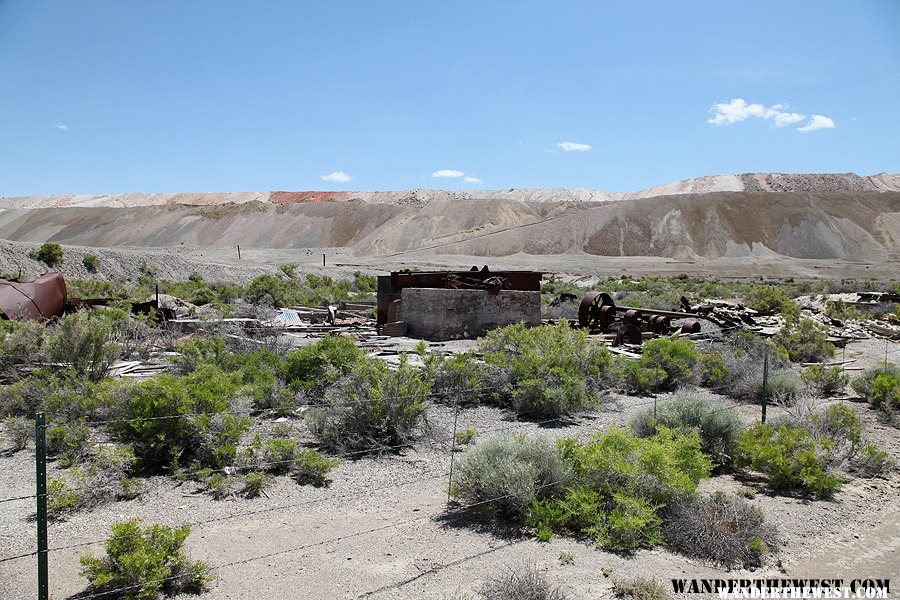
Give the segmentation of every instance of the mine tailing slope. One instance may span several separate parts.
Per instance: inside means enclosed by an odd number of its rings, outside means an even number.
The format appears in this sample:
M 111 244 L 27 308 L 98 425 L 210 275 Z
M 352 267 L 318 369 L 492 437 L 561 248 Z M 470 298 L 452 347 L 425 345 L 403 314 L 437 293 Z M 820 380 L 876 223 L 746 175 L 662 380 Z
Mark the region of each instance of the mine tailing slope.
M 880 262 L 897 260 L 900 235 L 900 175 L 881 174 L 865 177 L 849 174 L 746 174 L 713 176 L 667 184 L 638 192 L 623 193 L 584 189 L 471 191 L 412 190 L 401 192 L 271 192 L 115 195 L 111 196 L 52 196 L 0 199 L 0 238 L 28 242 L 53 242 L 96 247 L 131 246 L 165 247 L 190 246 L 281 248 L 347 247 L 359 255 L 382 256 L 418 251 L 440 254 L 494 256 L 581 253 L 609 256 L 656 256 L 673 258 L 771 256 Z

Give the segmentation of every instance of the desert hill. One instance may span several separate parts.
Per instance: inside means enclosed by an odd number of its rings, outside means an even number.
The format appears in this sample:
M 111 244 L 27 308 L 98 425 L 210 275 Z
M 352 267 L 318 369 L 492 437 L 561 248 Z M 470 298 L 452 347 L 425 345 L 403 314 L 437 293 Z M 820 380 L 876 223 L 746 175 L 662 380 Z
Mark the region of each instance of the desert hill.
M 900 235 L 900 175 L 881 174 L 865 177 L 849 174 L 746 174 L 713 176 L 668 184 L 640 192 L 618 193 L 584 189 L 472 191 L 413 190 L 404 192 L 273 192 L 31 197 L 0 200 L 0 238 L 26 242 L 54 242 L 91 247 L 198 247 L 293 248 L 343 247 L 360 256 L 392 256 L 417 250 L 432 254 L 485 256 L 585 254 L 603 256 L 650 256 L 686 259 L 761 256 L 879 262 L 898 260 Z

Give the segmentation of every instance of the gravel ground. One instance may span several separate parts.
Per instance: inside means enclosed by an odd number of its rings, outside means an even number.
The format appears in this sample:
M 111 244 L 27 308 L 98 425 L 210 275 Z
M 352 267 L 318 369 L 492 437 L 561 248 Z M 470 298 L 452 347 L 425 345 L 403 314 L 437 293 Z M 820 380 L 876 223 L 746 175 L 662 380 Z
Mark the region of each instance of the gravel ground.
M 484 580 L 506 569 L 532 563 L 578 598 L 602 598 L 610 595 L 611 581 L 601 570 L 612 569 L 612 577 L 643 575 L 665 580 L 675 577 L 768 576 L 888 577 L 900 575 L 900 476 L 873 480 L 852 479 L 832 501 L 815 501 L 769 495 L 759 483 L 724 474 L 702 482 L 701 491 L 734 491 L 741 485 L 760 489 L 753 501 L 781 531 L 787 546 L 761 570 L 728 572 L 659 548 L 626 557 L 608 553 L 574 539 L 558 538 L 549 543 L 445 517 L 454 409 L 437 403 L 428 410 L 429 434 L 412 448 L 397 455 L 342 461 L 326 487 L 300 486 L 287 477 L 278 477 L 265 498 L 213 500 L 190 483 L 179 484 L 169 477 L 153 477 L 141 498 L 101 506 L 49 525 L 50 548 L 103 540 L 113 522 L 133 517 L 166 524 L 196 523 L 187 544 L 190 555 L 220 567 L 207 598 L 438 598 L 457 592 L 473 592 Z M 616 423 L 626 423 L 634 414 L 651 406 L 653 399 L 620 396 L 606 398 L 604 409 L 560 423 L 542 424 L 514 421 L 505 411 L 483 406 L 460 408 L 456 430 L 477 429 L 484 437 L 506 430 L 552 437 L 588 435 Z M 0 503 L 0 557 L 33 551 L 35 534 L 33 500 Z M 74 597 L 85 589 L 85 580 L 79 575 L 78 556 L 86 551 L 102 552 L 101 543 L 50 552 L 51 593 L 54 598 Z M 33 494 L 33 450 L 0 455 L 0 497 Z M 35 597 L 34 557 L 0 563 L 0 597 L 12 599 Z M 882 423 L 866 403 L 852 404 L 862 417 L 866 437 L 900 458 L 897 430 Z M 846 354 L 861 368 L 883 357 L 883 341 L 870 340 L 850 345 Z M 760 407 L 747 405 L 737 409 L 747 423 L 758 420 Z M 575 563 L 563 566 L 558 559 L 563 551 L 573 554 Z M 785 411 L 771 406 L 770 419 Z M 900 348 L 896 343 L 889 348 L 892 357 Z

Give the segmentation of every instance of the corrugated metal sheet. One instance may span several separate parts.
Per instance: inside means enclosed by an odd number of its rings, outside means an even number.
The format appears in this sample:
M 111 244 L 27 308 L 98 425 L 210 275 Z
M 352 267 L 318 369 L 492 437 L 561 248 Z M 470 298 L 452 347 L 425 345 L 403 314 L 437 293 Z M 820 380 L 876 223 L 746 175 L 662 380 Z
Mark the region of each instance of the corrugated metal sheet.
M 303 323 L 299 315 L 298 311 L 290 309 L 280 309 L 278 314 L 275 316 L 274 321 L 279 324 L 288 325 L 300 325 Z

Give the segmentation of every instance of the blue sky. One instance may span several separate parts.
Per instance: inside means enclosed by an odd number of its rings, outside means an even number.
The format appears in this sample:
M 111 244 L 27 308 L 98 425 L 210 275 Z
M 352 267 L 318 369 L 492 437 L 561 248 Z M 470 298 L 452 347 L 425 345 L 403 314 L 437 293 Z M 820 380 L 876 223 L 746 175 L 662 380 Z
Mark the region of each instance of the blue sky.
M 264 1 L 0 0 L 0 196 L 69 193 L 349 189 L 583 187 L 625 192 L 684 178 L 731 172 L 900 172 L 900 0 L 695 2 Z

